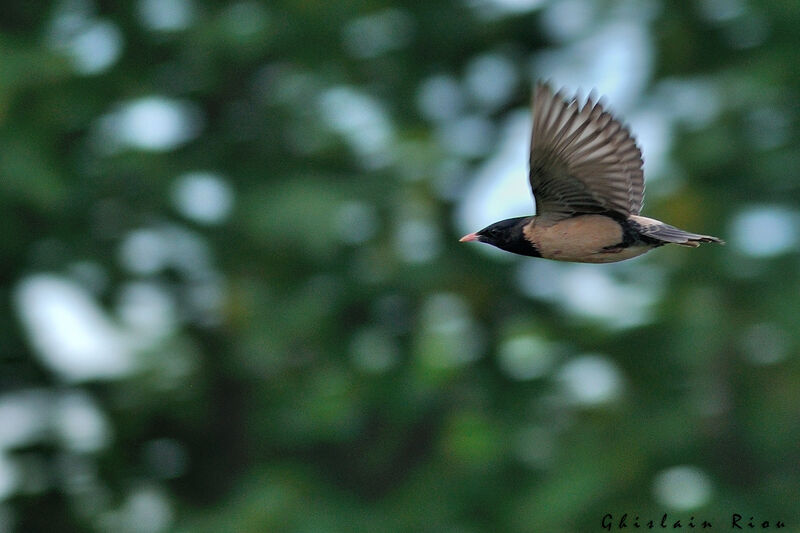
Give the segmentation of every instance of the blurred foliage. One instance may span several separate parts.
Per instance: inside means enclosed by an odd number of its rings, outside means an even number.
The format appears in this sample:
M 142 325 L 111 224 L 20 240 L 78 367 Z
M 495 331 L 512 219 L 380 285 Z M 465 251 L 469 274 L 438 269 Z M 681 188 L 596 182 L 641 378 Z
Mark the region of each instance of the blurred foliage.
M 726 528 L 732 513 L 783 522 L 800 532 L 800 320 L 797 239 L 800 65 L 800 3 L 792 1 L 435 1 L 423 2 L 271 0 L 267 2 L 145 1 L 123 3 L 76 0 L 48 3 L 8 0 L 0 18 L 0 192 L 4 312 L 0 313 L 0 523 L 3 531 L 437 531 L 599 531 L 603 514 L 707 519 Z M 649 191 L 644 214 L 733 241 L 729 247 L 658 250 L 625 266 L 581 269 L 524 258 L 500 258 L 459 243 L 454 211 L 472 175 L 499 147 L 492 133 L 470 151 L 420 104 L 422 85 L 436 77 L 461 85 L 478 57 L 491 52 L 512 67 L 518 81 L 497 101 L 461 91 L 469 114 L 494 133 L 511 113 L 527 108 L 531 79 L 554 77 L 536 61 L 539 54 L 568 48 L 600 27 L 622 19 L 638 21 L 652 46 L 649 70 L 602 73 L 614 79 L 642 78 L 631 109 L 654 102 L 685 116 L 671 124 L 669 159 Z M 116 347 L 100 343 L 109 360 L 129 354 L 132 366 L 122 373 L 73 376 L 53 365 L 42 342 L 66 343 L 85 317 L 69 305 L 54 329 L 32 327 L 23 307 L 41 311 L 48 294 L 25 289 L 44 279 L 78 289 L 122 339 Z M 576 311 L 559 300 L 521 289 L 521 277 L 580 280 L 584 274 L 656 294 L 644 308 L 611 300 L 624 325 Z M 744 212 L 765 206 L 768 221 L 779 209 L 792 224 L 755 224 L 756 232 L 735 229 Z M 706 101 L 669 101 L 684 82 L 706 89 Z M 595 73 L 583 47 L 573 70 Z M 736 235 L 779 243 L 765 249 Z M 201 187 L 181 201 L 180 185 Z

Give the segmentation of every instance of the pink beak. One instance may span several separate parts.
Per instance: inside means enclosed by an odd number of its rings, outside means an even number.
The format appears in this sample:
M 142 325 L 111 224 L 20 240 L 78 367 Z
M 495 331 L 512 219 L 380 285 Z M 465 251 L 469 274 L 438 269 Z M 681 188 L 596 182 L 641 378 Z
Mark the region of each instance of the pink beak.
M 475 241 L 479 239 L 478 235 L 474 233 L 472 233 L 466 235 L 459 239 L 459 242 L 468 242 Z

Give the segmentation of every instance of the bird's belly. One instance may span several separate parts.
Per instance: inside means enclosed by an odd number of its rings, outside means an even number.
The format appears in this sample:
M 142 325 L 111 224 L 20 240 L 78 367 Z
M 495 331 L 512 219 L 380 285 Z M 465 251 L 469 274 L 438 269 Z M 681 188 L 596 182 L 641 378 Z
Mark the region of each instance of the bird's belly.
M 652 248 L 646 245 L 621 246 L 623 242 L 623 230 L 619 223 L 612 218 L 601 215 L 583 215 L 557 221 L 553 223 L 539 223 L 535 221 L 525 229 L 525 235 L 536 247 L 543 258 L 564 261 L 591 263 L 607 263 L 620 261 L 641 255 Z
M 652 246 L 644 245 L 636 245 L 610 251 L 603 251 L 580 257 L 571 258 L 553 257 L 549 259 L 568 261 L 590 263 L 609 263 L 621 261 L 641 255 L 652 249 Z

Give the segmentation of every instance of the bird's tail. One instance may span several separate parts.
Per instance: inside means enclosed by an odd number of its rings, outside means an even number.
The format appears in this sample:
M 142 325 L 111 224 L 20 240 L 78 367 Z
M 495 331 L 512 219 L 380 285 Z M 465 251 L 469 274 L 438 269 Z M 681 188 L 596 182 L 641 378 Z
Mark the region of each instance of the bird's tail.
M 657 220 L 639 216 L 631 216 L 630 218 L 638 225 L 638 229 L 641 235 L 654 239 L 663 243 L 670 243 L 690 247 L 697 247 L 702 243 L 713 243 L 726 244 L 723 240 L 713 236 L 698 234 L 685 231 Z

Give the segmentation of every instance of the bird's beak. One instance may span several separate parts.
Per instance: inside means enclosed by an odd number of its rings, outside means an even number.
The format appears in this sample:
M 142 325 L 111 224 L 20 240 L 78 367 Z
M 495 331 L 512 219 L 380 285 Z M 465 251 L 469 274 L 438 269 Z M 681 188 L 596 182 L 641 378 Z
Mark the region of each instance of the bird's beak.
M 459 242 L 467 242 L 476 241 L 480 238 L 479 237 L 476 233 L 471 233 L 466 235 L 459 239 Z

